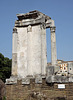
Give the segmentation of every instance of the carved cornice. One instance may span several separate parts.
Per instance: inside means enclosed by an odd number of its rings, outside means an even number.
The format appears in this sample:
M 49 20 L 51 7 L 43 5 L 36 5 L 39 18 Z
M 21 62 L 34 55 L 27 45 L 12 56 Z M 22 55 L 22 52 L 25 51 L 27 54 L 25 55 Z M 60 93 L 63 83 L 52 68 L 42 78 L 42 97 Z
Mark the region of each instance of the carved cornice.
M 46 21 L 52 19 L 50 17 L 36 10 L 34 11 L 32 11 L 28 13 L 24 14 L 17 14 L 18 20 L 15 21 L 15 27 L 26 27 L 30 25 L 32 26 L 35 25 L 45 23 L 46 25 Z
M 45 22 L 45 18 L 43 17 L 42 19 L 42 16 L 37 17 L 39 18 L 33 19 L 26 19 L 22 20 L 18 21 L 20 20 L 15 21 L 15 27 L 25 27 L 31 25 L 35 25 L 40 24 L 44 22 Z

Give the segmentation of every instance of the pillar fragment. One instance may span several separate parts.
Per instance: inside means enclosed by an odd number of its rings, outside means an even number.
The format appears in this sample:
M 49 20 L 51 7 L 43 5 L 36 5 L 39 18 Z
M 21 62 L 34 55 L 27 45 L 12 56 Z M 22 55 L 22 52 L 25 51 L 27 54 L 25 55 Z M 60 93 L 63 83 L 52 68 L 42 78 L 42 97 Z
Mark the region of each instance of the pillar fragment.
M 28 42 L 27 45 L 28 43 L 27 48 L 27 60 L 28 64 L 27 62 L 28 66 L 28 75 L 31 76 L 31 75 L 34 76 L 38 74 L 41 74 L 41 58 L 42 60 L 41 55 L 42 57 L 41 52 L 41 31 L 42 31 L 40 27 L 40 25 L 35 25 L 37 26 L 30 26 L 32 27 L 28 26 L 27 31 Z
M 15 27 L 13 30 L 13 39 L 12 43 L 13 41 L 12 52 L 12 76 L 17 76 L 17 29 Z
M 50 27 L 51 35 L 51 61 L 52 65 L 56 65 L 57 64 L 57 60 L 56 47 L 56 40 L 55 31 L 56 27 L 55 26 L 51 26 L 53 27 Z
M 45 23 L 42 23 L 41 31 L 42 29 L 41 34 L 41 48 L 42 58 L 41 56 L 42 60 L 42 70 L 41 68 L 42 72 L 42 75 L 46 75 L 46 71 L 47 63 L 47 55 L 46 42 L 46 28 Z

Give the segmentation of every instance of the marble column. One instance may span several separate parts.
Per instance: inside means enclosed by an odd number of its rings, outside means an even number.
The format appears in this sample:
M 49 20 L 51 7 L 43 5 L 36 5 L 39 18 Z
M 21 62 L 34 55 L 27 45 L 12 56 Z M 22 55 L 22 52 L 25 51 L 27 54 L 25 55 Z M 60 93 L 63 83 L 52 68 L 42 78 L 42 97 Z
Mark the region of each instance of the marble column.
M 42 31 L 40 27 L 40 25 L 35 25 L 37 26 L 28 26 L 27 30 L 28 28 L 27 32 L 28 31 L 27 35 L 28 33 L 28 42 L 27 55 L 27 60 L 28 64 L 27 62 L 28 68 L 28 75 L 32 76 L 30 75 L 34 76 L 40 74 L 41 74 L 41 58 L 42 60 L 41 55 L 41 31 Z
M 46 75 L 46 71 L 47 63 L 47 54 L 46 41 L 46 27 L 44 22 L 41 27 L 41 44 L 42 42 L 41 46 L 41 50 L 42 56 L 41 54 L 42 58 L 42 75 Z
M 54 67 L 57 63 L 57 59 L 56 46 L 56 40 L 55 31 L 56 27 L 55 26 L 51 26 L 53 27 L 50 27 L 51 35 L 51 62 Z
M 13 30 L 13 34 L 12 47 L 12 76 L 17 76 L 17 30 L 14 26 Z

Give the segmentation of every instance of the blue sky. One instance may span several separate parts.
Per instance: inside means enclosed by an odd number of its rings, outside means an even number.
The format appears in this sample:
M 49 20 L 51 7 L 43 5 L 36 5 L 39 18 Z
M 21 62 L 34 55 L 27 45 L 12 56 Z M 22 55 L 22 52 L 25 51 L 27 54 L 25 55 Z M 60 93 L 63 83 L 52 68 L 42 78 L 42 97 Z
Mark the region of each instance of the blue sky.
M 49 16 L 53 19 L 54 19 L 56 28 L 56 35 L 57 51 L 57 58 L 60 59 L 67 60 L 65 61 L 73 60 L 73 0 L 0 0 L 0 52 L 6 57 L 12 58 L 12 33 L 15 21 L 17 19 L 16 14 L 21 13 L 26 13 L 33 10 L 37 10 Z M 47 51 L 48 61 L 50 61 L 51 57 L 50 39 L 50 29 L 48 29 L 47 32 Z

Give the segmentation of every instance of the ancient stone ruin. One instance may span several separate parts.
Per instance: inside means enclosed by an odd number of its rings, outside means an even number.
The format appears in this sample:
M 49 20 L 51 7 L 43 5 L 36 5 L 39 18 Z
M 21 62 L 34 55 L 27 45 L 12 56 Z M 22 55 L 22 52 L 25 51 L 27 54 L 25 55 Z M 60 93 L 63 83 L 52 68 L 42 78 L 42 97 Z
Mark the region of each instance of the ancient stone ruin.
M 69 89 L 68 85 L 69 86 L 68 82 L 73 82 L 72 69 L 73 71 L 73 63 L 69 63 L 68 71 L 66 76 L 62 76 L 61 72 L 57 62 L 56 45 L 56 41 L 55 30 L 56 28 L 53 20 L 48 16 L 36 10 L 25 14 L 17 14 L 17 18 L 19 18 L 15 21 L 15 25 L 13 29 L 13 38 L 12 55 L 12 74 L 10 78 L 8 79 L 6 79 L 6 87 L 7 91 L 6 96 L 7 94 L 7 100 L 12 100 L 16 100 L 16 98 L 23 98 L 20 100 L 49 100 L 49 97 L 51 100 L 55 100 L 58 98 L 63 98 L 65 99 L 67 97 L 67 93 L 65 92 L 62 93 L 61 91 L 56 92 L 55 88 L 56 89 L 60 89 L 61 87 L 65 89 L 65 87 L 68 87 L 67 89 Z M 51 38 L 51 65 L 49 66 L 48 67 L 47 62 L 46 37 L 46 29 L 49 28 L 50 28 Z M 61 85 L 58 83 L 67 83 Z M 50 90 L 53 90 L 51 93 Z M 71 71 L 70 69 L 71 66 Z M 57 73 L 59 73 L 60 71 L 60 74 Z M 8 92 L 9 91 L 11 92 Z M 63 96 L 64 94 L 64 97 Z
M 27 81 L 28 78 L 26 77 L 34 77 L 38 76 L 42 77 L 40 78 L 45 77 L 46 73 L 47 62 L 46 45 L 46 28 L 50 28 L 51 34 L 51 51 L 52 65 L 56 66 L 55 65 L 57 64 L 56 47 L 55 29 L 54 21 L 55 20 L 53 20 L 48 16 L 38 11 L 34 11 L 24 14 L 17 14 L 18 20 L 15 21 L 15 27 L 13 29 L 13 41 L 12 58 L 12 75 L 11 79 L 7 80 L 6 82 L 8 85 L 8 81 L 10 85 L 10 83 L 17 83 L 17 79 L 22 79 L 22 84 L 26 84 L 27 83 L 29 84 L 29 79 L 28 82 Z

